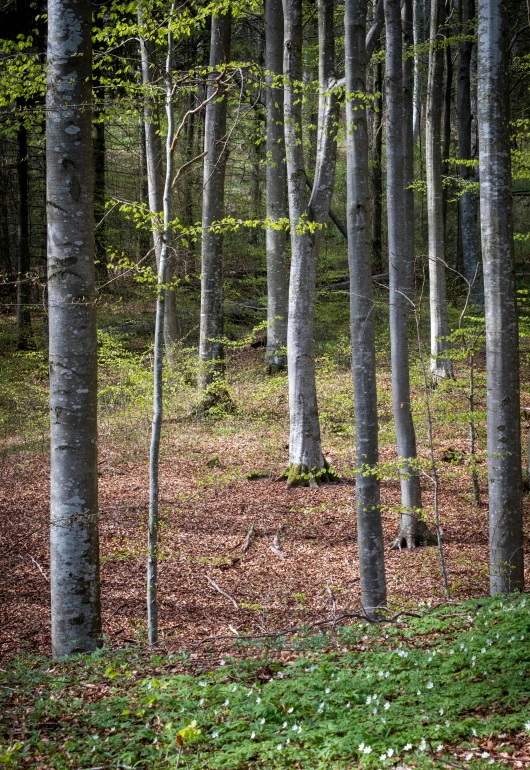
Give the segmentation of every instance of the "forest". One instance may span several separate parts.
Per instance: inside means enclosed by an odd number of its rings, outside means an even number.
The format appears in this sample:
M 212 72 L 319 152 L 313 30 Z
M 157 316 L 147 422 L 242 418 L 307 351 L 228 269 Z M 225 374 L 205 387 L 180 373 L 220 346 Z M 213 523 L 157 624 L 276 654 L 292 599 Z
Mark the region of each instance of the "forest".
M 354 768 L 530 768 L 530 605 L 527 594 L 530 560 L 530 0 L 1 0 L 0 48 L 0 763 L 14 769 L 189 768 L 339 770 Z

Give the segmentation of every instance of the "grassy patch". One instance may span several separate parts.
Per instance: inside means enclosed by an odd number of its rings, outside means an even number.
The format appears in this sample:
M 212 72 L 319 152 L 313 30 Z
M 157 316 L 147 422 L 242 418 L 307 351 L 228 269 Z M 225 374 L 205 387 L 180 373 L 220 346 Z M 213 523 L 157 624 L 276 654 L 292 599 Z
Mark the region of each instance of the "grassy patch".
M 238 642 L 238 657 L 220 661 L 212 651 L 198 661 L 183 655 L 148 655 L 139 648 L 118 653 L 103 649 L 92 655 L 53 663 L 42 658 L 17 657 L 0 677 L 4 741 L 0 759 L 12 768 L 172 767 L 203 768 L 385 768 L 403 761 L 416 768 L 436 766 L 440 760 L 465 751 L 468 765 L 484 768 L 496 760 L 491 736 L 509 737 L 530 730 L 528 640 L 530 636 L 530 603 L 526 595 L 473 601 L 428 611 L 420 618 L 404 618 L 392 625 L 368 626 L 362 623 L 338 629 L 332 634 L 300 633 L 288 641 L 280 638 L 258 646 L 256 640 Z M 512 750 L 505 740 L 504 755 Z

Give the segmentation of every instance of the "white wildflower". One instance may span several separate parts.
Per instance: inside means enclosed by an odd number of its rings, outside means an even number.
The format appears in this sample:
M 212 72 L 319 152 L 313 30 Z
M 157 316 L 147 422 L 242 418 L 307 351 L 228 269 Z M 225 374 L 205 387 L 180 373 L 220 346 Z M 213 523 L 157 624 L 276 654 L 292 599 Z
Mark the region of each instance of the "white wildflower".
M 418 690 L 417 693 L 418 696 L 422 695 L 421 694 L 421 690 Z
M 439 713 L 441 715 L 445 714 L 444 713 L 444 709 L 442 708 L 440 708 Z
M 225 707 L 229 705 L 229 699 L 226 699 L 223 705 L 225 706 Z
M 283 749 L 283 745 L 282 744 L 278 744 L 276 748 L 279 752 L 280 751 Z
M 325 689 L 325 693 L 328 694 L 330 693 L 330 689 L 329 687 Z
M 424 738 L 423 737 L 418 747 L 420 751 L 425 751 L 426 749 L 426 742 Z
M 488 753 L 490 752 L 484 751 L 480 754 L 481 758 L 489 758 L 490 754 Z
M 428 682 L 426 686 L 428 690 L 429 689 L 432 689 L 434 685 L 433 686 L 433 682 Z
M 256 703 L 259 704 L 261 703 L 261 698 L 259 697 L 256 698 Z
M 387 755 L 389 759 L 390 758 L 393 756 L 394 752 L 395 751 L 391 748 L 390 747 L 387 751 Z
M 412 749 L 412 745 L 413 744 L 409 743 L 405 745 L 403 749 L 405 751 L 410 751 Z
M 217 732 L 212 732 L 212 738 L 214 738 L 214 739 L 218 737 L 219 733 Z
M 287 710 L 287 714 L 288 712 L 289 714 L 293 712 L 294 708 L 292 707 L 291 707 Z
M 282 729 L 285 729 L 287 726 L 287 722 L 284 722 L 282 726 Z
M 199 684 L 200 687 L 206 687 L 207 685 L 207 683 L 203 681 L 200 681 Z
M 365 754 L 370 754 L 372 750 L 370 746 L 365 746 L 364 751 Z
M 360 744 L 359 745 L 359 751 L 362 753 L 364 750 L 365 746 L 363 742 Z
M 256 735 L 254 731 L 251 734 L 251 739 L 254 739 Z
M 262 726 L 265 722 L 265 718 L 261 718 L 260 720 L 260 724 L 262 724 Z
M 387 700 L 384 704 L 384 709 L 387 710 L 390 708 L 390 704 Z
M 201 707 L 204 703 L 204 698 L 201 698 L 199 702 L 199 704 Z
M 372 700 L 372 698 L 369 694 L 369 696 L 367 696 L 366 701 L 366 705 L 370 705 Z

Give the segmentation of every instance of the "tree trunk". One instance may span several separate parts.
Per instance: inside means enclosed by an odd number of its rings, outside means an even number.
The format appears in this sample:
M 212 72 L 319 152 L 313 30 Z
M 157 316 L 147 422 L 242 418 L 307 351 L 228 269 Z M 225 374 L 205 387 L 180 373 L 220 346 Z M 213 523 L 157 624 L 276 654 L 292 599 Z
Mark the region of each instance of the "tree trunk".
M 423 31 L 424 25 L 424 15 L 423 0 L 413 0 L 413 33 L 414 55 L 413 69 L 414 73 L 413 102 L 413 142 L 415 147 L 419 137 L 421 126 L 421 56 L 419 52 L 419 47 L 424 39 Z
M 200 343 L 199 348 L 200 368 L 200 388 L 204 408 L 209 408 L 217 399 L 213 385 L 224 373 L 224 352 L 221 340 L 223 333 L 223 276 L 222 253 L 223 237 L 221 233 L 213 232 L 210 228 L 213 222 L 221 220 L 224 215 L 224 190 L 226 165 L 228 152 L 225 145 L 226 135 L 226 111 L 227 99 L 221 94 L 207 103 L 205 117 L 204 142 L 205 161 L 204 166 L 202 229 Z M 210 59 L 210 67 L 214 69 L 209 76 L 207 99 L 217 87 L 215 82 L 223 65 L 230 62 L 231 14 L 229 13 L 212 16 Z
M 98 120 L 95 124 L 94 129 L 95 133 L 94 138 L 94 204 L 95 228 L 96 270 L 101 277 L 107 275 L 107 266 L 106 239 L 105 235 L 106 223 L 104 219 L 105 215 L 105 155 L 106 151 L 105 128 L 105 124 L 98 115 Z
M 383 126 L 382 117 L 383 113 L 382 82 L 382 63 L 377 61 L 374 65 L 374 100 L 373 133 L 371 167 L 372 198 L 373 204 L 372 231 L 372 251 L 373 267 L 376 272 L 384 272 L 383 261 L 382 236 L 383 204 L 383 184 L 382 151 Z
M 97 351 L 94 282 L 94 248 L 93 167 L 91 89 L 92 46 L 91 42 L 92 4 L 86 0 L 49 0 L 48 7 L 47 95 L 46 100 L 47 195 L 50 392 L 51 424 L 51 554 L 52 653 L 54 657 L 95 650 L 101 635 L 99 575 L 97 457 Z
M 322 228 L 328 216 L 333 188 L 336 159 L 336 140 L 337 99 L 334 89 L 334 65 L 333 0 L 319 0 L 319 120 L 315 176 L 311 196 L 308 202 L 302 139 L 302 100 L 299 85 L 302 79 L 302 0 L 284 0 L 284 117 L 292 256 L 289 293 L 288 336 L 287 350 L 288 356 L 290 430 L 290 464 L 287 476 L 288 486 L 313 485 L 331 478 L 322 453 L 317 401 L 313 344 L 313 323 L 317 261 L 323 234 Z M 313 222 L 321 226 L 311 231 Z
M 149 206 L 152 217 L 152 224 L 153 242 L 158 270 L 162 245 L 163 194 L 164 184 L 162 147 L 161 141 L 158 109 L 153 93 L 157 78 L 156 67 L 156 50 L 153 42 L 141 36 L 140 41 L 141 64 L 142 70 L 142 81 L 144 89 L 144 115 Z M 166 295 L 164 305 L 164 340 L 166 351 L 171 351 L 178 337 L 178 324 L 176 312 L 175 290 L 166 288 Z M 141 30 L 144 22 L 142 6 L 140 2 L 138 9 L 138 19 Z M 169 281 L 173 276 L 167 271 Z
M 390 332 L 392 380 L 392 396 L 398 455 L 400 463 L 401 501 L 400 527 L 394 546 L 414 548 L 420 539 L 421 523 L 416 512 L 421 508 L 421 487 L 418 473 L 414 466 L 416 459 L 416 441 L 410 403 L 409 359 L 407 329 L 407 320 L 411 305 L 407 295 L 411 256 L 405 248 L 404 227 L 403 96 L 401 11 L 399 0 L 385 0 L 386 37 L 387 45 L 385 78 L 387 103 L 386 120 L 387 194 L 389 269 Z
M 510 25 L 507 0 L 478 0 L 478 109 L 480 160 L 480 197 L 485 300 L 487 376 L 487 438 L 490 538 L 490 589 L 492 594 L 524 588 L 520 424 L 519 347 L 514 267 L 512 217 L 509 106 L 509 61 L 508 46 Z
M 18 185 L 18 228 L 17 239 L 18 253 L 16 322 L 17 320 L 17 350 L 26 350 L 31 347 L 32 334 L 30 309 L 29 305 L 30 301 L 31 285 L 29 281 L 30 261 L 29 212 L 29 160 L 26 128 L 21 125 L 17 133 L 18 157 L 17 173 Z
M 288 299 L 288 281 L 286 251 L 286 231 L 282 226 L 280 229 L 268 228 L 266 232 L 267 286 L 268 291 L 266 364 L 270 374 L 286 367 Z M 266 76 L 267 138 L 266 194 L 267 204 L 267 218 L 274 221 L 285 219 L 287 215 L 284 130 L 283 123 L 283 89 L 280 87 L 272 88 L 274 77 L 271 73 Z M 281 75 L 283 71 L 283 10 L 281 0 L 265 0 L 265 68 L 267 72 Z
M 154 349 L 153 380 L 153 414 L 150 452 L 149 475 L 149 512 L 148 535 L 147 593 L 148 640 L 150 645 L 155 645 L 158 640 L 158 612 L 157 589 L 158 557 L 159 497 L 159 459 L 163 404 L 163 365 L 165 308 L 168 292 L 162 288 L 167 281 L 167 267 L 169 244 L 171 235 L 173 158 L 172 145 L 174 129 L 173 122 L 173 82 L 172 77 L 173 37 L 171 22 L 175 6 L 173 2 L 168 30 L 168 46 L 165 71 L 167 131 L 166 140 L 166 166 L 163 196 L 163 216 L 160 257 L 158 265 L 158 285 Z
M 404 56 L 403 63 L 403 160 L 404 187 L 403 198 L 403 245 L 406 256 L 407 273 L 405 278 L 408 296 L 412 297 L 414 289 L 414 237 L 415 233 L 414 220 L 414 192 L 412 188 L 414 177 L 413 101 L 414 87 L 414 59 L 412 54 L 413 40 L 413 11 L 412 0 L 402 0 L 401 11 Z
M 434 382 L 452 376 L 451 362 L 447 354 L 447 338 L 449 331 L 447 312 L 444 239 L 442 172 L 442 152 L 441 141 L 443 62 L 444 52 L 440 44 L 443 39 L 441 32 L 445 19 L 444 4 L 443 0 L 431 0 L 431 20 L 426 127 L 426 166 L 427 188 L 428 245 L 429 260 L 431 353 L 430 371 Z
M 471 285 L 470 302 L 480 308 L 484 307 L 484 291 L 478 232 L 478 195 L 471 191 L 464 191 L 459 200 L 460 239 L 463 256 L 463 270 L 466 281 Z M 473 160 L 472 143 L 471 67 L 471 61 L 473 44 L 470 40 L 459 43 L 459 70 L 457 92 L 458 136 L 459 160 Z M 475 17 L 475 0 L 462 0 L 462 35 L 472 34 L 472 24 Z M 461 163 L 458 168 L 460 178 L 465 186 L 479 177 L 474 173 L 474 169 Z
M 366 51 L 365 47 L 367 0 L 346 0 L 345 13 L 345 66 L 347 99 L 346 104 L 348 254 L 350 278 L 350 303 L 356 443 L 356 499 L 359 563 L 362 606 L 370 618 L 378 615 L 378 608 L 386 606 L 386 589 L 383 536 L 381 518 L 379 481 L 376 470 L 378 463 L 378 433 L 376 363 L 370 245 L 370 216 L 368 150 L 368 130 L 365 101 L 357 95 L 366 93 Z
M 447 162 L 450 157 L 451 139 L 451 116 L 453 73 L 452 51 L 451 47 L 446 40 L 444 54 L 445 63 L 444 70 L 444 88 L 443 111 L 443 131 L 442 154 L 442 163 L 441 168 L 442 178 L 449 175 L 449 165 Z M 448 196 L 448 187 L 443 184 L 443 211 L 444 233 L 444 246 L 447 241 L 447 218 Z M 451 2 L 446 3 L 446 16 L 449 17 L 451 13 Z M 446 28 L 446 36 L 451 36 L 451 28 Z

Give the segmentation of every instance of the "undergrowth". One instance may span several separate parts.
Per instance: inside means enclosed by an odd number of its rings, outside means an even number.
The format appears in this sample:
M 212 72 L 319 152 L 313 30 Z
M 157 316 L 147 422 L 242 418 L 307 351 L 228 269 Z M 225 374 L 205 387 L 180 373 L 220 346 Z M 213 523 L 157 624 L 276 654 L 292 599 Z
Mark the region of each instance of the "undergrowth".
M 198 661 L 195 655 L 150 654 L 140 648 L 114 652 L 104 648 L 92 655 L 51 662 L 42 658 L 19 656 L 0 673 L 3 743 L 0 760 L 11 768 L 163 768 L 180 766 L 188 768 L 345 768 L 434 767 L 464 748 L 467 766 L 486 767 L 495 762 L 495 750 L 484 751 L 485 739 L 497 736 L 506 739 L 502 752 L 511 752 L 510 736 L 530 730 L 528 640 L 530 636 L 530 602 L 525 594 L 506 598 L 482 599 L 426 611 L 421 617 L 402 617 L 394 624 L 368 625 L 361 622 L 321 634 L 300 632 L 292 638 L 237 641 L 237 657 L 219 661 L 210 648 Z

